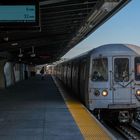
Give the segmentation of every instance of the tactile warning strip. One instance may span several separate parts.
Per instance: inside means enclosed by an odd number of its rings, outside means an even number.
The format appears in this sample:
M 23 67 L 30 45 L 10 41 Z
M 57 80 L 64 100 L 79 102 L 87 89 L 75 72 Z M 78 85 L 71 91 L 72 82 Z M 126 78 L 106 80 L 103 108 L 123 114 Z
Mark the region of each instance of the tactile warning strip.
M 101 140 L 99 139 L 106 140 L 110 140 L 115 138 L 111 138 L 114 136 L 109 135 L 109 132 L 108 134 L 106 130 L 105 132 L 105 128 L 100 124 L 99 123 L 83 105 L 78 101 L 72 98 L 65 93 L 67 92 L 64 92 L 62 88 L 59 86 L 58 85 L 55 79 L 53 78 L 58 88 L 64 99 L 67 106 L 73 117 L 81 132 L 85 140 Z

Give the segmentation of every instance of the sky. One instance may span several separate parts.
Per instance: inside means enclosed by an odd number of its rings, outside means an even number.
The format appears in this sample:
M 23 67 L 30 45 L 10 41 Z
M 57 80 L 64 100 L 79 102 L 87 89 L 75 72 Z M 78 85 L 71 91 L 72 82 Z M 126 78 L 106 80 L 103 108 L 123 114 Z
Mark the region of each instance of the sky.
M 64 54 L 63 58 L 71 58 L 76 56 L 82 53 L 97 47 L 106 44 L 115 43 L 132 44 L 140 46 L 140 0 L 133 0 L 129 3 L 122 9 L 116 14 L 112 17 L 105 23 L 101 26 L 87 38 L 77 45 L 72 49 L 65 55 Z

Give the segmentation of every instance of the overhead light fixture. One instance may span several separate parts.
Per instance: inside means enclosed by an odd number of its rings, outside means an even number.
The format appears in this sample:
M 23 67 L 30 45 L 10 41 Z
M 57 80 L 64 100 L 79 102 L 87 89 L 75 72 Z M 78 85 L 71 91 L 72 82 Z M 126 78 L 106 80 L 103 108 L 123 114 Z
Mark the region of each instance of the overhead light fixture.
M 101 9 L 103 10 L 107 10 L 105 11 L 109 12 L 115 8 L 120 2 L 119 1 L 117 2 L 106 2 L 102 5 Z
M 15 43 L 11 43 L 11 46 L 17 46 L 18 44 L 16 41 Z
M 91 28 L 93 28 L 93 25 L 91 24 L 88 26 Z
M 30 56 L 31 58 L 32 56 L 32 58 L 36 56 L 34 49 L 34 46 L 32 46 L 32 52 Z
M 83 15 L 83 13 L 78 13 L 78 15 Z
M 20 52 L 18 56 L 20 58 L 24 57 L 23 56 L 21 48 L 20 47 Z
M 36 56 L 36 54 L 32 54 L 30 55 L 32 58 Z
M 4 37 L 3 40 L 7 42 L 8 42 L 9 38 L 8 37 Z

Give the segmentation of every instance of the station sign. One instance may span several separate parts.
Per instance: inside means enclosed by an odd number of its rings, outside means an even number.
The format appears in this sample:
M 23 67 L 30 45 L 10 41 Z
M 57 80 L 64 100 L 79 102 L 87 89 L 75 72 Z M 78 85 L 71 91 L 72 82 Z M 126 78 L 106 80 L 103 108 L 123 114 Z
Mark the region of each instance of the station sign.
M 4 0 L 1 0 L 0 3 L 0 29 L 18 29 L 16 28 L 22 29 L 35 27 L 39 26 L 39 0 L 12 0 L 8 1 Z

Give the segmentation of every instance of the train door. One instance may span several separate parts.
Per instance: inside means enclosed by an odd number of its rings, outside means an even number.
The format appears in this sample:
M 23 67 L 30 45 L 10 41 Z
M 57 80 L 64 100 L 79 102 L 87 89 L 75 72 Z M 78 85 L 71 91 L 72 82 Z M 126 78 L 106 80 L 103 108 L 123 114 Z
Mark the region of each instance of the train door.
M 87 57 L 85 58 L 82 60 L 81 59 L 80 66 L 80 72 L 79 77 L 80 75 L 79 79 L 80 93 L 81 102 L 82 100 L 85 104 L 86 105 L 87 105 L 88 99 L 87 100 L 88 96 L 87 97 L 88 93 L 88 82 L 89 68 L 89 60 Z
M 112 74 L 113 78 L 112 76 L 113 82 L 113 103 L 120 103 L 124 104 L 132 102 L 132 89 L 131 72 L 131 59 L 128 55 L 128 57 L 114 57 L 113 60 L 113 72 Z

